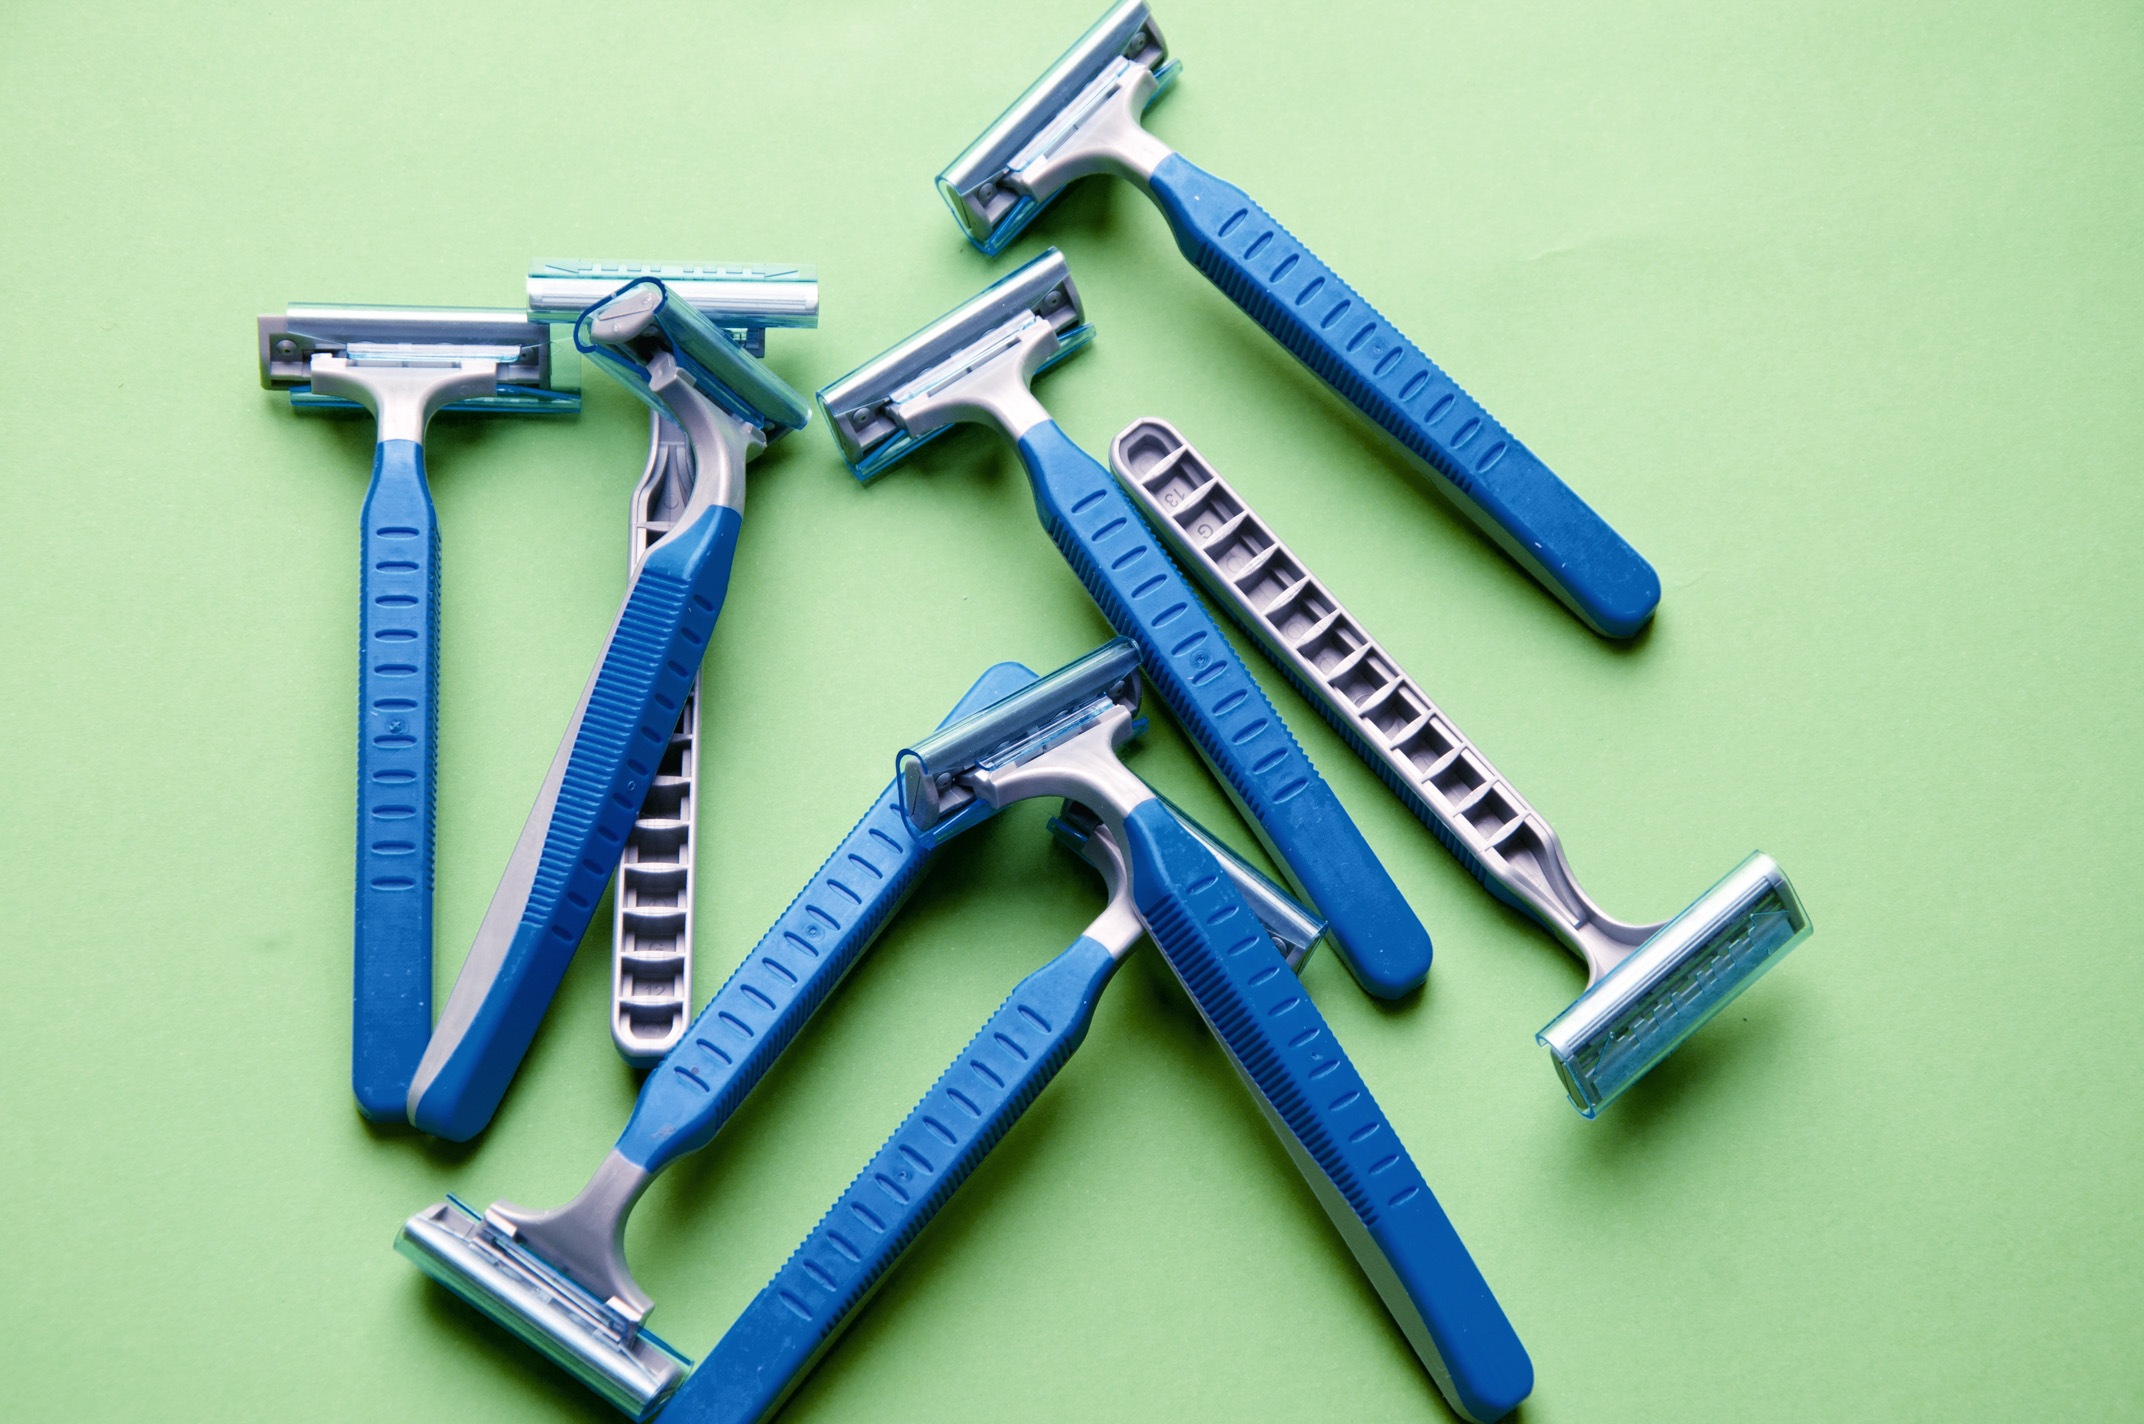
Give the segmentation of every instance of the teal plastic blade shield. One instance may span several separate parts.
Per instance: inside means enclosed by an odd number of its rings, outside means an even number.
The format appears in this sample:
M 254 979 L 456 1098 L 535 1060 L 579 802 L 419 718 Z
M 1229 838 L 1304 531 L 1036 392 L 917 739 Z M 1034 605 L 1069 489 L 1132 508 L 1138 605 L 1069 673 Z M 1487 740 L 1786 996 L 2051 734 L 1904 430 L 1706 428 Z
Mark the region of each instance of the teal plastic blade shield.
M 302 411 L 374 412 L 376 437 L 372 476 L 361 511 L 356 862 L 353 931 L 352 1091 L 363 1116 L 396 1120 L 431 1029 L 432 917 L 438 666 L 439 528 L 427 485 L 423 442 L 431 419 L 441 411 L 567 415 L 579 410 L 579 357 L 561 335 L 514 312 L 489 309 L 300 304 L 257 319 L 260 382 Z
M 1755 853 L 1679 915 L 1666 922 L 1630 923 L 1608 916 L 1580 887 L 1555 832 L 1189 442 L 1167 421 L 1145 418 L 1126 427 L 1111 445 L 1112 467 L 1147 519 L 1209 594 L 1485 887 L 1547 928 L 1588 966 L 1587 991 L 1539 1034 L 1575 1107 L 1592 1118 L 1777 963 L 1812 931 L 1811 922 L 1786 875 L 1770 857 Z
M 1124 178 L 1154 201 L 1186 259 L 1246 315 L 1390 437 L 1420 473 L 1502 550 L 1597 632 L 1612 637 L 1631 637 L 1654 614 L 1661 591 L 1652 567 L 1542 461 L 1343 279 L 1242 190 L 1197 167 L 1142 127 L 1142 114 L 1179 71 L 1145 0 L 1120 0 L 938 177 L 938 188 L 971 243 L 994 255 L 1073 181 L 1097 173 Z M 1380 170 L 1341 185 L 1371 204 L 1394 177 Z M 1344 176 L 1345 155 L 1333 155 Z
M 809 265 L 663 261 L 553 259 L 533 263 L 525 280 L 528 315 L 535 322 L 574 324 L 584 310 L 614 295 L 635 280 L 650 278 L 661 280 L 666 290 L 725 331 L 753 356 L 763 356 L 766 329 L 816 327 L 818 319 L 819 295 L 815 269 Z

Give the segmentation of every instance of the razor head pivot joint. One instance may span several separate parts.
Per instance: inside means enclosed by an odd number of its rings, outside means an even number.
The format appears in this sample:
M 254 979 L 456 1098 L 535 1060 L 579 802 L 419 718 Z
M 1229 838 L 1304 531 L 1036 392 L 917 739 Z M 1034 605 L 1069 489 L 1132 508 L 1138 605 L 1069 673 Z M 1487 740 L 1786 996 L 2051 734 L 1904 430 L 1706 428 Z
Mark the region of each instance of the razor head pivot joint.
M 958 422 L 994 422 L 1014 439 L 1049 417 L 1027 389 L 1033 376 L 1077 352 L 1093 337 L 1063 254 L 1052 248 L 872 361 L 819 391 L 819 402 L 847 464 L 860 480 L 869 480 Z
M 940 192 L 972 243 L 987 255 L 997 254 L 1074 179 L 1096 173 L 1114 173 L 1144 187 L 1155 169 L 1173 150 L 1144 131 L 1139 118 L 1152 99 L 1175 79 L 1181 64 L 1167 59 L 1167 46 L 1144 0 L 1126 0 L 1114 6 L 936 179 Z
M 451 1196 L 406 1220 L 394 1248 L 434 1279 L 532 1346 L 636 1421 L 651 1416 L 684 1379 L 691 1361 L 624 1313 L 581 1287 L 516 1239 L 516 1232 L 478 1214 Z
M 440 411 L 570 413 L 579 411 L 579 361 L 569 343 L 516 310 L 294 304 L 281 314 L 264 314 L 257 319 L 260 379 L 263 388 L 288 390 L 294 409 L 372 410 L 380 420 L 380 438 L 421 440 L 430 417 Z
M 583 312 L 574 327 L 574 345 L 653 409 L 691 427 L 654 386 L 657 358 L 668 357 L 693 390 L 767 443 L 808 423 L 809 407 L 796 392 L 689 303 L 672 294 L 659 278 L 639 278 Z
M 1144 728 L 1135 715 L 1141 696 L 1138 650 L 1129 638 L 1118 637 L 1084 657 L 901 751 L 896 759 L 904 813 L 919 830 L 942 841 L 1005 803 L 991 795 L 992 782 L 1099 726 L 1108 725 L 1112 743 L 1118 745 Z M 1095 804 L 1096 798 L 1065 792 L 1069 797 L 1106 814 L 1109 807 Z M 1138 801 L 1153 794 L 1139 782 Z

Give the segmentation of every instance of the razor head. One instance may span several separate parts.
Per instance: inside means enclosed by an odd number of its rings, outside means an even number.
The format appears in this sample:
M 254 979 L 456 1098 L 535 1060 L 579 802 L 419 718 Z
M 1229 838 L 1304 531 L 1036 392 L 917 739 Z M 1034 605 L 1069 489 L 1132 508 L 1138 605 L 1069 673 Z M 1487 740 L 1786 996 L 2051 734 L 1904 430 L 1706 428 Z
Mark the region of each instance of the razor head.
M 657 278 L 637 278 L 580 314 L 573 331 L 574 346 L 655 411 L 673 419 L 678 418 L 652 387 L 649 363 L 666 351 L 695 388 L 734 417 L 761 432 L 767 443 L 808 423 L 810 410 L 803 397 Z
M 1190 836 L 1213 855 L 1261 923 L 1290 969 L 1298 973 L 1326 934 L 1327 924 L 1171 801 L 1157 796 Z M 1092 839 L 1102 830 L 1100 818 L 1083 804 L 1066 799 L 1061 805 L 1059 814 L 1048 822 L 1048 830 L 1062 843 L 1100 869 Z
M 292 304 L 281 314 L 264 314 L 257 319 L 261 386 L 288 390 L 293 408 L 360 410 L 356 401 L 312 392 L 311 358 L 322 354 L 342 357 L 355 366 L 449 367 L 471 359 L 496 362 L 498 393 L 458 401 L 443 407 L 447 411 L 573 413 L 580 409 L 580 361 L 566 337 L 512 309 Z
M 818 287 L 815 268 L 801 265 L 559 259 L 532 263 L 526 282 L 528 316 L 545 324 L 573 324 L 581 312 L 644 276 L 660 279 L 669 291 L 723 330 L 755 357 L 764 355 L 765 331 L 771 327 L 816 327 L 818 320 Z
M 920 436 L 912 435 L 892 411 L 900 401 L 956 381 L 973 367 L 1000 352 L 1039 322 L 1054 329 L 1056 347 L 1037 370 L 1049 370 L 1091 341 L 1094 329 L 1085 323 L 1080 298 L 1062 254 L 1053 247 L 870 362 L 820 390 L 817 399 L 846 463 L 860 481 L 868 481 L 950 428 L 941 427 Z
M 1124 0 L 1113 7 L 936 178 L 937 188 L 971 242 L 986 255 L 996 255 L 1056 197 L 1061 187 L 1034 193 L 1007 187 L 1007 179 L 1053 148 L 1061 130 L 1079 123 L 1095 94 L 1106 92 L 1130 70 L 1141 67 L 1154 73 L 1157 93 L 1173 81 L 1182 66 L 1167 59 L 1166 43 L 1153 20 L 1146 0 Z
M 1119 636 L 1089 654 L 902 750 L 896 758 L 904 812 L 919 832 L 941 842 L 991 813 L 961 778 L 976 770 L 1017 764 L 1038 756 L 1090 727 L 1117 706 L 1136 712 L 1141 696 L 1138 649 L 1130 639 Z
M 545 1355 L 635 1421 L 648 1419 L 683 1381 L 692 1361 L 562 1276 L 455 1197 L 451 1196 L 407 1219 L 394 1247 L 425 1273 Z
M 1737 997 L 1812 932 L 1812 925 L 1790 882 L 1776 862 L 1761 853 L 1752 856 L 1600 979 L 1538 1035 L 1578 1111 L 1590 1119 Z

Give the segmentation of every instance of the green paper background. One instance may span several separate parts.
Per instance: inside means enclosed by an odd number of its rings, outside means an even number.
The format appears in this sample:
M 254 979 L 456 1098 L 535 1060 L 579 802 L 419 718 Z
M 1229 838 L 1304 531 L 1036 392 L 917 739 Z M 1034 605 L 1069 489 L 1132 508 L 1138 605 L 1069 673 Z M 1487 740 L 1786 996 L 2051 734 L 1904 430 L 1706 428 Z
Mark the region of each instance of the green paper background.
M 1631 918 L 1670 914 L 1760 844 L 1791 871 L 1817 936 L 1596 1124 L 1573 1115 L 1530 1035 L 1582 987 L 1572 959 L 1480 890 L 1264 663 L 1252 664 L 1438 940 L 1427 994 L 1375 1005 L 1324 955 L 1305 977 L 1472 1249 L 1537 1362 L 1528 1422 L 2144 1417 L 2138 786 L 2144 15 L 2133 4 L 1332 4 L 1309 7 L 1170 0 L 1159 16 L 1187 71 L 1152 128 L 1265 203 L 1509 423 L 1656 564 L 1666 590 L 1657 625 L 1632 647 L 1599 641 L 1418 483 L 1378 438 L 1180 261 L 1160 219 L 1126 184 L 1086 182 L 997 263 L 961 243 L 927 179 L 1090 21 L 1095 4 L 126 6 L 17 0 L 0 10 L 0 255 L 12 336 L 0 344 L 0 872 L 10 944 L 0 963 L 0 1413 L 22 1419 L 606 1420 L 616 1416 L 390 1254 L 399 1219 L 439 1195 L 562 1201 L 596 1162 L 636 1091 L 605 1035 L 607 904 L 495 1126 L 466 1148 L 365 1127 L 347 1098 L 355 542 L 370 426 L 299 416 L 256 385 L 253 318 L 295 299 L 511 305 L 532 256 L 789 259 L 818 265 L 825 325 L 772 339 L 774 369 L 814 390 L 1053 241 L 1067 252 L 1100 334 L 1041 394 L 1089 450 L 1143 414 L 1176 421 L 1557 826 L 1594 895 Z M 788 1407 L 792 1420 L 1444 1419 L 1450 1416 L 1157 957 L 1142 951 L 1104 1000 L 1088 1044 Z M 745 541 L 708 669 L 696 991 L 703 1002 L 885 780 L 892 752 L 994 660 L 1057 666 L 1106 630 L 1041 533 L 1010 448 L 969 433 L 862 489 L 816 428 L 754 466 Z M 634 1217 L 628 1247 L 663 1334 L 702 1354 L 1011 984 L 1076 935 L 1101 896 L 1027 806 L 959 846 L 713 1148 L 664 1177 Z M 625 501 L 645 449 L 642 408 L 593 373 L 578 422 L 440 420 L 429 445 L 445 551 L 436 973 L 449 984 L 624 585 Z M 1251 842 L 1172 726 L 1156 725 L 1134 766 L 1241 846 Z

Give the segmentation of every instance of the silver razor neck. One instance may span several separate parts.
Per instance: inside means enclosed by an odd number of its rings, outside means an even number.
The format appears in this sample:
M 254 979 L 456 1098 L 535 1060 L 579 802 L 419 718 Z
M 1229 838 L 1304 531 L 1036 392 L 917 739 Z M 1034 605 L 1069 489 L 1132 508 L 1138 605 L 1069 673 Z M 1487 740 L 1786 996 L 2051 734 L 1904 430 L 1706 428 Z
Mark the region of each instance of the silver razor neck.
M 649 384 L 686 436 L 692 451 L 692 485 L 682 510 L 675 517 L 673 530 L 647 552 L 651 553 L 690 525 L 698 514 L 709 506 L 723 506 L 743 513 L 746 485 L 746 464 L 750 457 L 766 446 L 764 432 L 721 409 L 691 382 L 668 351 L 657 353 L 649 363 Z
M 453 402 L 494 394 L 498 385 L 499 361 L 486 358 L 414 358 L 401 363 L 382 358 L 362 359 L 344 355 L 314 354 L 309 361 L 310 384 L 316 394 L 352 400 L 375 414 L 378 441 L 404 440 L 422 443 L 431 417 Z
M 1031 392 L 1029 382 L 1059 349 L 1056 328 L 1045 319 L 1023 312 L 947 363 L 931 371 L 893 397 L 886 413 L 915 440 L 964 421 L 994 425 L 1014 441 L 1052 418 Z

